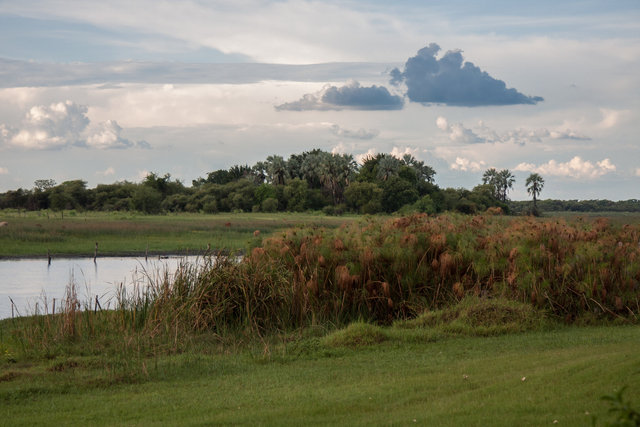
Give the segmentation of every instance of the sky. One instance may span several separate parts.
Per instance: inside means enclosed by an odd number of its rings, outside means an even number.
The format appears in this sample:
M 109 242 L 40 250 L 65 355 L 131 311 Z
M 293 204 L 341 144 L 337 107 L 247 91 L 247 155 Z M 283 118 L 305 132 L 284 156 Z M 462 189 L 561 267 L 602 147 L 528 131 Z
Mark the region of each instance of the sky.
M 91 186 L 125 180 L 139 182 L 149 173 L 169 174 L 187 184 L 209 172 L 239 164 L 252 165 L 273 154 L 285 157 L 315 148 L 352 155 L 359 160 L 372 153 L 411 154 L 436 169 L 436 183 L 443 188 L 474 188 L 488 168 L 509 169 L 517 177 L 510 198 L 528 200 L 524 181 L 530 173 L 539 173 L 546 181 L 540 198 L 628 200 L 640 198 L 640 4 L 637 0 L 597 1 L 583 0 L 520 2 L 503 0 L 471 1 L 352 0 L 342 1 L 264 0 L 207 1 L 140 0 L 134 1 L 0 0 L 0 191 L 32 187 L 36 179 L 85 180 Z

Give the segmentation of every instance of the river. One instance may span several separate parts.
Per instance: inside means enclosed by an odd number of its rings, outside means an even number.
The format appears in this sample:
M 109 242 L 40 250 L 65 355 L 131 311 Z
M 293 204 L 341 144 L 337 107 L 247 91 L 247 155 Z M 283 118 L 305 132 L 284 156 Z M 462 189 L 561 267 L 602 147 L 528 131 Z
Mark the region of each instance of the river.
M 60 307 L 61 301 L 65 294 L 65 289 L 71 282 L 75 283 L 79 300 L 93 305 L 97 296 L 101 308 L 113 307 L 115 303 L 115 292 L 121 284 L 129 288 L 137 284 L 145 284 L 148 276 L 152 277 L 159 272 L 164 271 L 171 273 L 175 272 L 181 262 L 196 262 L 196 257 L 171 257 L 160 259 L 156 258 L 122 257 L 109 257 L 99 258 L 95 261 L 91 258 L 54 258 L 49 266 L 47 259 L 18 259 L 0 260 L 0 319 L 21 315 L 44 313 L 46 305 L 49 314 L 53 307 L 53 299 L 56 298 L 56 312 Z

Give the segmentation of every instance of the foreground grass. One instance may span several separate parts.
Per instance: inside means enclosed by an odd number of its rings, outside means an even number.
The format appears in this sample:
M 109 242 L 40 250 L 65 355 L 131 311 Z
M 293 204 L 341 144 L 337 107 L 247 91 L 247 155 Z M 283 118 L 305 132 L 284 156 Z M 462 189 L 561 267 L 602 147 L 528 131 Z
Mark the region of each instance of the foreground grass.
M 602 421 L 607 419 L 607 404 L 599 398 L 627 383 L 627 396 L 640 396 L 640 358 L 640 330 L 637 326 L 615 327 L 563 327 L 542 331 L 487 337 L 443 335 L 428 329 L 383 328 L 355 324 L 342 331 L 322 336 L 300 338 L 292 342 L 251 347 L 227 354 L 199 352 L 149 358 L 138 376 L 123 378 L 96 368 L 95 358 L 54 359 L 48 362 L 3 364 L 0 376 L 0 403 L 6 425 L 176 425 L 227 424 L 299 425 L 306 424 L 377 425 L 381 424 L 464 425 L 552 425 L 556 419 L 559 425 L 589 425 L 593 413 Z M 380 338 L 372 340 L 351 340 L 355 336 Z
M 95 243 L 99 242 L 99 254 L 106 255 L 144 254 L 147 250 L 152 254 L 162 253 L 195 254 L 202 253 L 210 244 L 213 249 L 241 250 L 245 248 L 257 229 L 263 235 L 295 226 L 319 226 L 331 228 L 354 220 L 353 217 L 329 217 L 320 215 L 296 213 L 283 213 L 267 214 L 259 213 L 219 214 L 213 215 L 195 214 L 142 215 L 127 213 L 105 213 L 97 212 L 75 213 L 67 212 L 63 220 L 59 213 L 0 211 L 0 221 L 7 221 L 10 225 L 0 228 L 0 257 L 25 256 L 46 256 L 48 250 L 55 256 L 73 255 L 78 256 L 93 256 Z

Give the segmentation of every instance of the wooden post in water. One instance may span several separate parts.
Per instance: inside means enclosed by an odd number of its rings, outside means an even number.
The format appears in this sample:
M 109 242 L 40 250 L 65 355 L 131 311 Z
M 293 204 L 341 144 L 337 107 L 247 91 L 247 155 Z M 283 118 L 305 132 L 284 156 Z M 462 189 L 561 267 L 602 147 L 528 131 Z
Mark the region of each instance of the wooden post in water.
M 94 260 L 94 264 L 96 261 L 96 260 L 98 252 L 98 242 L 95 243 Z
M 51 256 L 50 251 L 51 250 L 47 249 L 47 252 L 48 266 L 52 265 L 51 264 Z
M 149 261 L 148 260 L 148 257 L 149 243 L 147 242 L 145 253 L 145 262 Z

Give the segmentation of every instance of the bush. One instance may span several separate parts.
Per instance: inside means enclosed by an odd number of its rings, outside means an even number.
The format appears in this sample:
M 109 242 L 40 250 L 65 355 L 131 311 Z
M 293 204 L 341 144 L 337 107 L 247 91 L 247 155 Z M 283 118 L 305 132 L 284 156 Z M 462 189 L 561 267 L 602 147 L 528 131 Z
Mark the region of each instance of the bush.
M 272 197 L 268 197 L 262 202 L 261 206 L 261 210 L 264 212 L 273 213 L 271 212 L 276 212 L 278 208 L 278 200 Z

